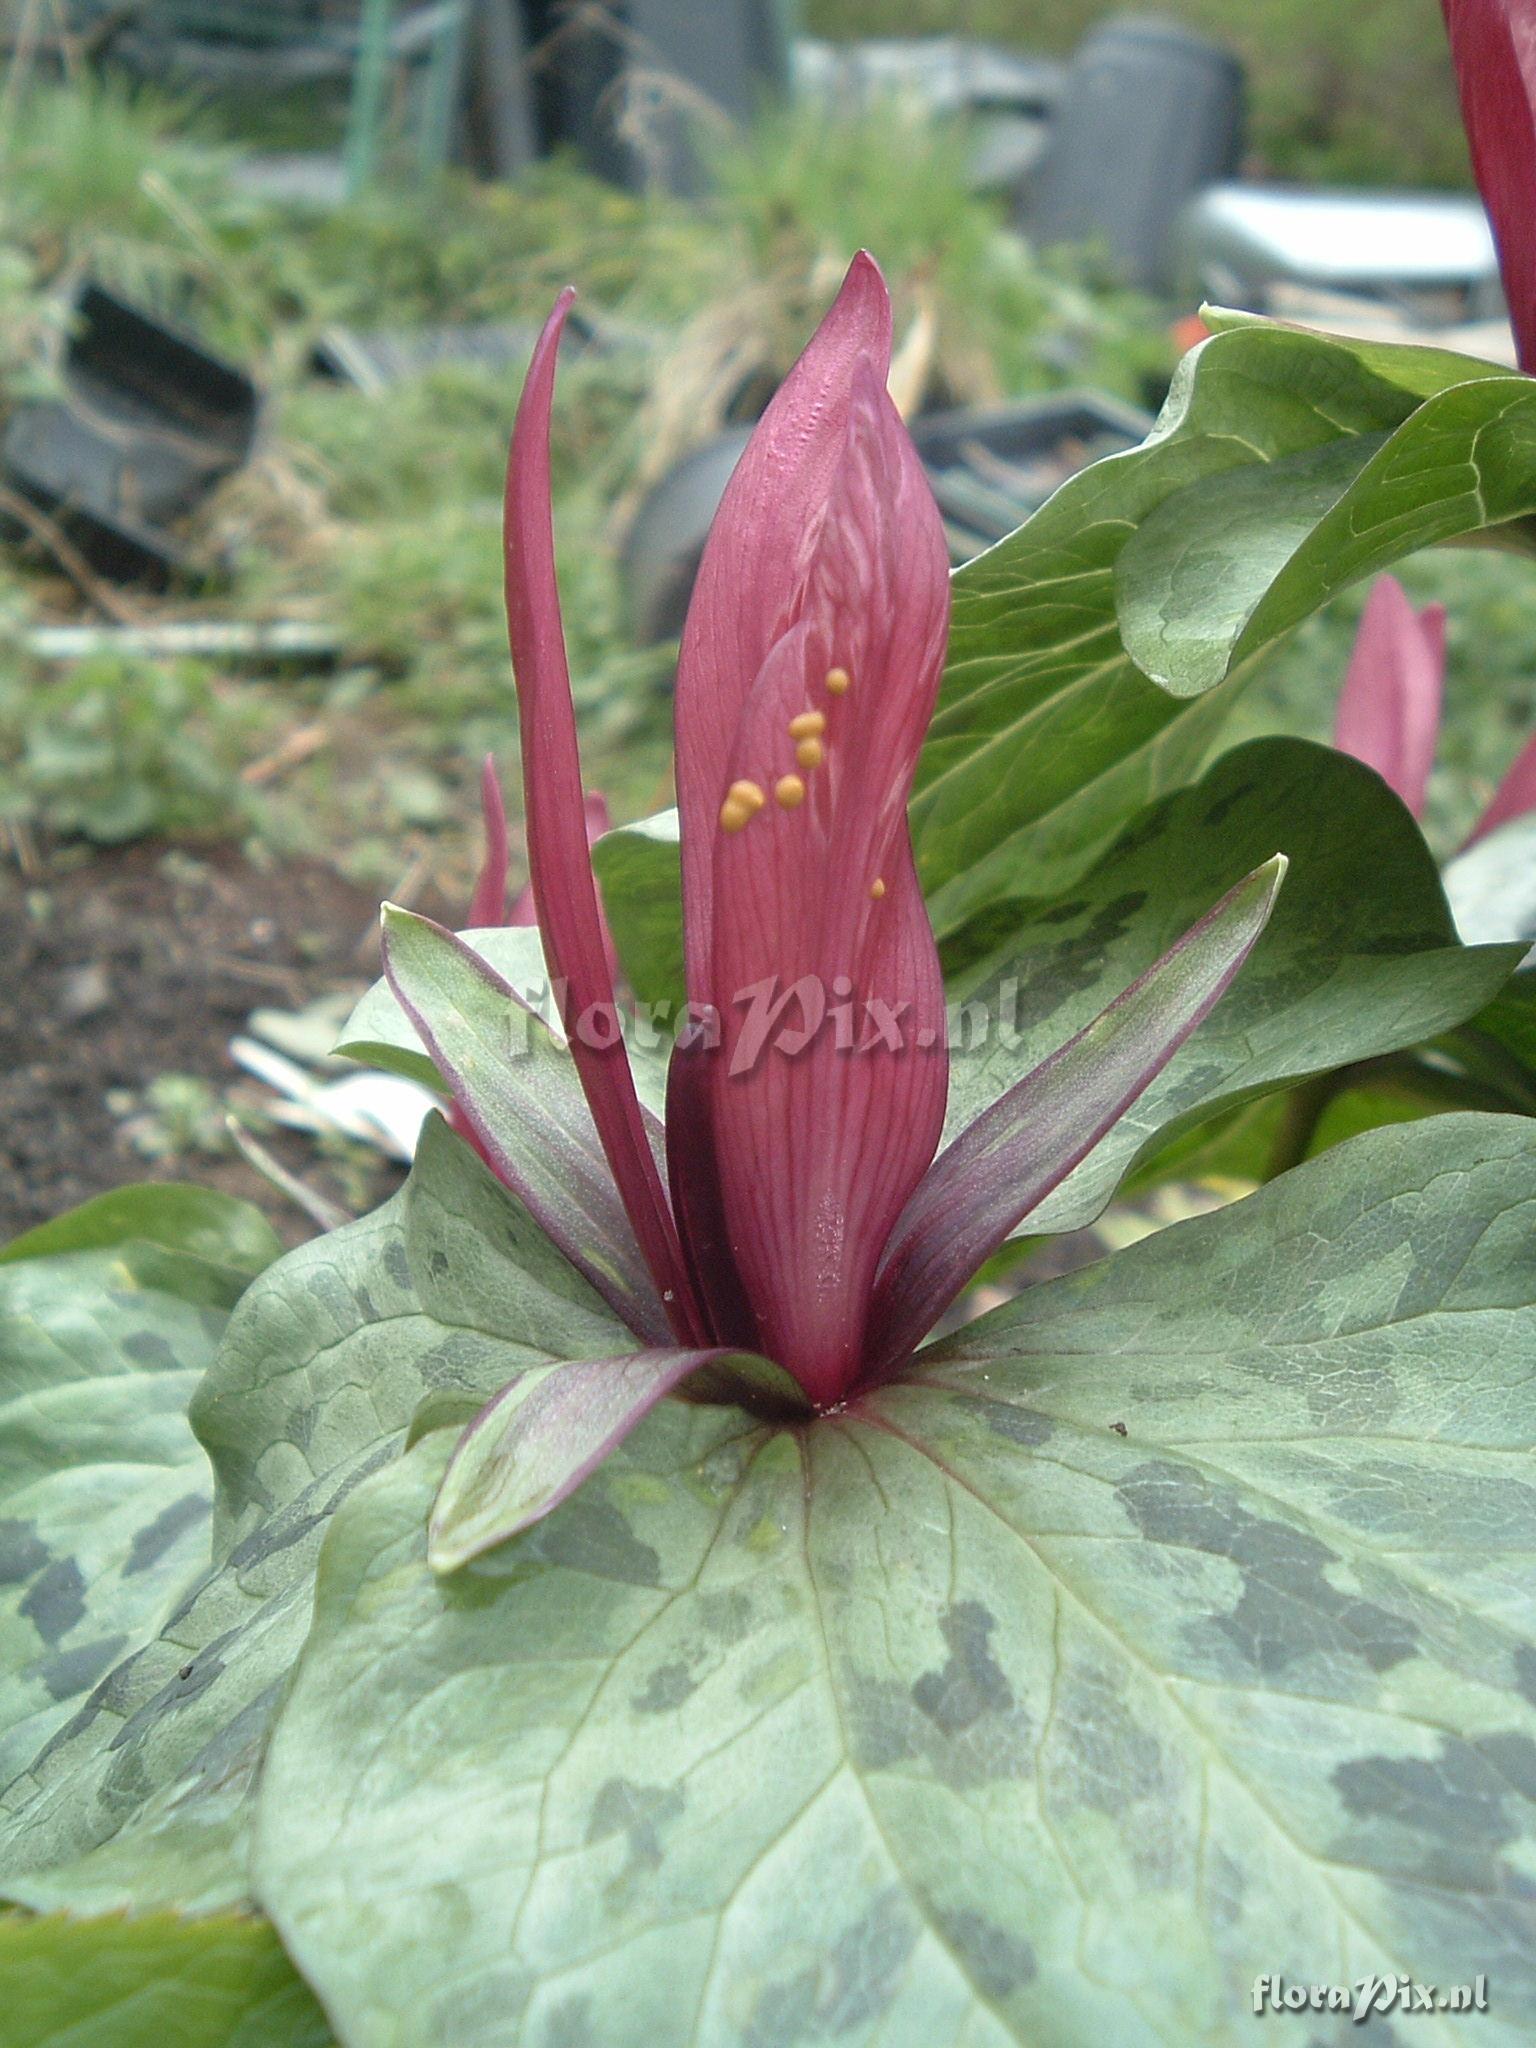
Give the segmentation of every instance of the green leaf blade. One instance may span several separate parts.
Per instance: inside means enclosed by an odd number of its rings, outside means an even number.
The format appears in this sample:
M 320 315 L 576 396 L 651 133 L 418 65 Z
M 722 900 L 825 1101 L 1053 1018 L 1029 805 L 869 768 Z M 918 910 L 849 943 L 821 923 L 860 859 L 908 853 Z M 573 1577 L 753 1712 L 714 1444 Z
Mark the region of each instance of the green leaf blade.
M 105 1920 L 0 1916 L 0 1979 L 5 1985 L 4 2038 L 8 2048 L 331 2048 L 331 2030 L 265 1922 L 235 1915 L 197 1920 L 155 1915 Z
M 1536 1213 L 1536 1140 L 1522 1118 L 1449 1117 L 1356 1140 L 1255 1197 L 1034 1292 L 931 1352 L 925 1373 L 794 1431 L 666 1401 L 561 1508 L 506 1547 L 445 1581 L 427 1568 L 423 1522 L 447 1449 L 431 1438 L 356 1494 L 331 1526 L 311 1638 L 275 1736 L 262 1789 L 257 1890 L 353 2048 L 494 2048 L 577 2033 L 615 2048 L 800 2044 L 1191 2043 L 1230 2048 L 1252 2037 L 1255 1976 L 1322 1984 L 1395 1971 L 1447 1985 L 1485 1972 L 1497 1996 L 1479 2034 L 1511 2048 L 1536 2024 L 1531 1862 L 1536 1853 L 1536 1601 L 1519 1561 L 1536 1549 L 1536 1313 L 1529 1247 Z M 1345 2037 L 1279 2014 L 1263 2025 L 1287 2043 Z M 1455 2048 L 1454 2024 L 1428 2016 L 1423 2038 Z M 366 1953 L 352 1936 L 360 1912 L 379 1933 Z
M 911 815 L 920 872 L 941 935 L 1009 891 L 1046 896 L 1080 875 L 1132 813 L 1200 773 L 1247 673 L 1280 635 L 1346 585 L 1428 544 L 1473 536 L 1528 552 L 1535 409 L 1528 380 L 1449 352 L 1356 342 L 1263 322 L 1236 322 L 1183 359 L 1159 423 L 1142 447 L 1103 460 L 1071 479 L 1017 532 L 956 573 L 950 654 L 937 712 L 919 768 Z

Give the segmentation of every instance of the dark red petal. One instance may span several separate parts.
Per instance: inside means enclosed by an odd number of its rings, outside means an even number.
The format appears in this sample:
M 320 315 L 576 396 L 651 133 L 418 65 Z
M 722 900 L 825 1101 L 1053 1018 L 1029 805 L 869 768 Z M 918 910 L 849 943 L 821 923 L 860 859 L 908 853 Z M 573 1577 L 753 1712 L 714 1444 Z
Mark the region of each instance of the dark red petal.
M 585 828 L 588 848 L 611 828 L 606 800 L 600 793 L 588 793 L 585 803 Z M 535 926 L 539 921 L 533 886 L 531 880 L 517 895 L 505 920 L 508 925 L 524 927 Z M 617 982 L 620 972 L 617 951 L 599 893 L 599 910 L 605 954 L 610 978 Z
M 586 812 L 556 579 L 550 493 L 549 427 L 559 338 L 573 293 L 563 292 L 534 352 L 514 427 L 506 490 L 506 602 L 520 713 L 528 858 L 547 964 L 557 989 L 574 1059 L 606 1156 L 676 1334 L 685 1342 L 697 1341 L 701 1327 L 666 1194 L 645 1134 L 623 1040 L 590 1027 L 615 1015 L 613 981 L 587 845 Z
M 1388 574 L 1376 579 L 1363 612 L 1336 712 L 1333 745 L 1375 769 L 1415 815 L 1421 816 L 1440 726 L 1445 660 L 1445 608 L 1435 603 L 1416 613 L 1400 583 Z
M 507 827 L 504 801 L 492 754 L 487 754 L 482 767 L 481 790 L 485 837 L 484 859 L 471 902 L 469 917 L 469 929 L 487 929 L 520 920 L 508 919 L 506 901 L 509 860 Z
M 711 1110 L 710 1050 L 702 1037 L 686 1031 L 678 1037 L 668 1067 L 666 1112 L 667 1162 L 671 1193 L 686 1257 L 712 1340 L 756 1350 L 761 1341 L 732 1250 L 726 1221 Z
M 706 1002 L 711 920 L 713 827 L 728 779 L 728 763 L 749 692 L 773 647 L 799 614 L 809 556 L 817 545 L 836 470 L 842 459 L 856 366 L 864 361 L 883 381 L 890 359 L 891 313 L 884 281 L 871 257 L 857 255 L 833 305 L 755 429 L 726 489 L 701 560 L 682 639 L 676 690 L 676 773 L 681 822 L 686 961 L 690 999 Z
M 947 1081 L 942 978 L 907 839 L 906 805 L 943 658 L 948 616 L 948 563 L 941 523 L 914 449 L 870 361 L 855 369 L 843 444 L 790 626 L 770 652 L 750 690 L 727 763 L 727 782 L 752 782 L 767 800 L 741 829 L 728 831 L 717 806 L 702 827 L 713 841 L 713 948 L 707 988 L 718 1005 L 723 1043 L 711 1063 L 718 1174 L 733 1253 L 766 1349 L 821 1403 L 836 1399 L 859 1366 L 870 1286 L 889 1230 L 932 1157 L 942 1123 Z M 789 722 L 809 710 L 825 719 L 820 765 L 801 765 Z M 805 800 L 787 809 L 773 795 L 781 777 L 799 775 Z M 848 672 L 846 693 L 827 688 L 833 670 Z M 763 1019 L 787 1003 L 765 1035 Z
M 1536 372 L 1536 10 L 1529 0 L 1442 0 L 1474 171 L 1492 225 L 1521 369 Z
M 1284 875 L 1285 860 L 1278 856 L 1236 886 L 1093 1022 L 1029 1074 L 955 1139 L 926 1174 L 891 1236 L 870 1319 L 866 1376 L 876 1379 L 900 1364 L 1013 1230 L 1089 1152 L 1154 1079 L 1225 992 L 1263 930 Z

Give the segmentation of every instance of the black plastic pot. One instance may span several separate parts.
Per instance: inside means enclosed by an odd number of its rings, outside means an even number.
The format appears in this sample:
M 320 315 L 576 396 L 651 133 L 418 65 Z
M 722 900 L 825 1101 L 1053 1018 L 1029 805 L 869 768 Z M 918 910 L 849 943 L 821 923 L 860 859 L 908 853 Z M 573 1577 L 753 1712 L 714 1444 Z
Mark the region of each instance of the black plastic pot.
M 1018 527 L 1069 477 L 1092 462 L 1140 443 L 1152 426 L 1151 416 L 1102 392 L 1065 392 L 1007 406 L 936 413 L 914 421 L 911 430 L 945 521 L 953 561 L 964 562 Z
M 172 529 L 217 481 L 247 460 L 256 434 L 261 394 L 242 371 L 102 286 L 85 285 L 75 300 L 73 330 L 61 365 L 64 397 L 23 406 L 13 415 L 0 442 L 0 467 L 10 487 L 55 519 L 90 563 L 109 577 L 163 585 L 184 568 L 183 553 Z
M 1020 219 L 1026 233 L 1039 244 L 1099 244 L 1124 282 L 1153 292 L 1170 284 L 1171 237 L 1176 218 L 1191 194 L 1234 175 L 1241 157 L 1244 122 L 1244 76 L 1240 62 L 1227 50 L 1169 21 L 1124 17 L 1105 22 L 1087 35 L 1072 59 L 1046 153 L 1020 193 Z

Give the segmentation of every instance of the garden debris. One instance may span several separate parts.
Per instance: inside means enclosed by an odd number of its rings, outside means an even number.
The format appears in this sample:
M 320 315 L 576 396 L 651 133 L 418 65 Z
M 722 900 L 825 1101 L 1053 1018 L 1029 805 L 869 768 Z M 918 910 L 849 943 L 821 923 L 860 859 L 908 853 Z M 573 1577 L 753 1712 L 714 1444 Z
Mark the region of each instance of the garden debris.
M 349 1211 L 330 1201 L 296 1174 L 292 1173 L 231 1113 L 225 1118 L 225 1126 L 231 1141 L 242 1156 L 269 1184 L 283 1194 L 324 1231 L 329 1232 L 355 1219 Z
M 341 638 L 332 628 L 299 621 L 231 621 L 178 619 L 155 624 L 126 623 L 111 627 L 55 624 L 32 627 L 20 637 L 26 652 L 41 661 L 64 663 L 86 662 L 101 656 L 161 661 L 212 660 L 249 669 L 294 666 L 312 668 L 333 665 L 343 649 Z
M 429 1090 L 398 1076 L 356 1071 L 336 1080 L 318 1080 L 310 1070 L 249 1036 L 234 1037 L 229 1049 L 235 1063 L 267 1085 L 276 1099 L 263 1099 L 262 1107 L 271 1120 L 288 1128 L 354 1139 L 402 1162 L 413 1158 L 422 1121 L 439 1101 Z
M 1239 171 L 1245 122 L 1246 81 L 1242 64 L 1230 50 L 1174 22 L 1125 15 L 1093 26 L 1074 54 L 1043 158 L 1019 188 L 1016 211 L 1023 230 L 1037 247 L 1092 245 L 1101 250 L 1121 283 L 1159 293 L 1171 285 L 1178 217 L 1190 197 Z
M 373 394 L 446 365 L 468 364 L 480 368 L 522 367 L 531 354 L 538 329 L 526 323 L 485 323 L 364 332 L 336 325 L 321 332 L 310 357 L 310 368 L 320 375 Z
M 163 586 L 189 569 L 174 527 L 218 481 L 248 459 L 257 429 L 261 395 L 247 374 L 107 288 L 87 281 L 72 299 L 70 331 L 58 368 L 63 396 L 24 404 L 12 414 L 0 444 L 0 466 L 16 495 L 50 519 L 90 568 L 112 579 Z M 13 510 L 11 524 L 37 538 L 36 526 Z
M 157 1162 L 169 1162 L 194 1157 L 216 1157 L 228 1149 L 218 1090 L 202 1076 L 170 1072 L 154 1077 L 144 1089 L 113 1089 L 105 1096 L 107 1109 L 120 1120 L 120 1135 L 142 1158 Z
M 956 36 L 875 38 L 846 44 L 801 37 L 792 44 L 792 78 L 796 97 L 824 108 L 829 117 L 876 117 L 894 101 L 915 106 L 944 121 L 965 120 L 972 137 L 969 166 L 971 184 L 979 191 L 1012 192 L 1039 161 L 1049 138 L 1049 125 L 1061 99 L 1068 68 L 1058 60 L 1038 58 L 997 45 Z
M 241 784 L 253 787 L 263 786 L 294 767 L 301 765 L 324 747 L 330 736 L 330 727 L 322 721 L 296 727 L 272 752 L 247 764 L 239 773 Z
M 1434 193 L 1307 190 L 1222 183 L 1203 191 L 1183 212 L 1176 228 L 1176 269 L 1183 296 L 1262 312 L 1279 311 L 1273 295 L 1302 290 L 1368 299 L 1425 329 L 1495 319 L 1502 306 L 1496 249 L 1483 207 L 1475 196 Z
M 333 326 L 323 329 L 310 355 L 310 368 L 320 375 L 375 394 L 448 365 L 466 365 L 480 369 L 524 369 L 538 335 L 538 324 L 523 322 L 486 322 L 372 330 Z M 576 306 L 566 321 L 573 354 L 609 355 L 654 349 L 658 337 Z
M 57 1005 L 60 1016 L 71 1023 L 81 1023 L 107 1009 L 112 1001 L 111 980 L 106 968 L 100 961 L 84 964 L 67 972 L 62 979 Z
M 1536 815 L 1517 817 L 1466 847 L 1446 864 L 1441 877 L 1462 944 L 1470 946 L 1536 939 Z M 1521 963 L 1522 967 L 1536 964 L 1535 954 Z
M 297 1010 L 258 1009 L 249 1016 L 246 1031 L 231 1041 L 230 1052 L 236 1063 L 276 1093 L 276 1101 L 263 1097 L 260 1107 L 273 1121 L 292 1128 L 359 1141 L 395 1160 L 410 1161 L 424 1115 L 439 1105 L 437 1096 L 413 1081 L 357 1068 L 352 1062 L 332 1056 L 331 1050 L 355 1001 L 356 989 L 333 992 Z
M 953 560 L 966 561 L 1023 523 L 1061 484 L 1087 464 L 1137 445 L 1151 429 L 1150 415 L 1100 392 L 1066 392 L 1010 406 L 935 414 L 912 423 L 912 432 L 946 525 Z

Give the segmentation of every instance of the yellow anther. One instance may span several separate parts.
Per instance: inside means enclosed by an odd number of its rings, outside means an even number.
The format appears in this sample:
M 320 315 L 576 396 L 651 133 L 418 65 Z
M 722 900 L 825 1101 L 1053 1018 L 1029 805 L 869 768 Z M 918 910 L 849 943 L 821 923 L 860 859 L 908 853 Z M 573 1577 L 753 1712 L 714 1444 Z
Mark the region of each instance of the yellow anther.
M 879 900 L 883 898 L 886 892 L 886 885 L 883 878 L 877 877 L 871 885 L 869 893 L 874 900 Z
M 766 798 L 761 788 L 752 781 L 736 781 L 731 785 L 722 804 L 719 816 L 720 828 L 729 833 L 739 832 L 765 804 Z
M 822 764 L 824 753 L 822 742 L 816 737 L 802 739 L 796 747 L 796 756 L 800 767 L 808 771 L 816 769 Z
M 825 680 L 825 685 L 829 693 L 835 696 L 840 696 L 848 691 L 851 683 L 851 678 L 848 671 L 841 667 L 834 667 L 828 671 Z
M 787 774 L 776 782 L 774 790 L 775 799 L 781 807 L 791 810 L 798 807 L 803 801 L 806 793 L 805 783 L 799 775 Z
M 809 710 L 798 714 L 789 720 L 788 735 L 797 742 L 821 737 L 827 727 L 825 714 L 816 710 Z

